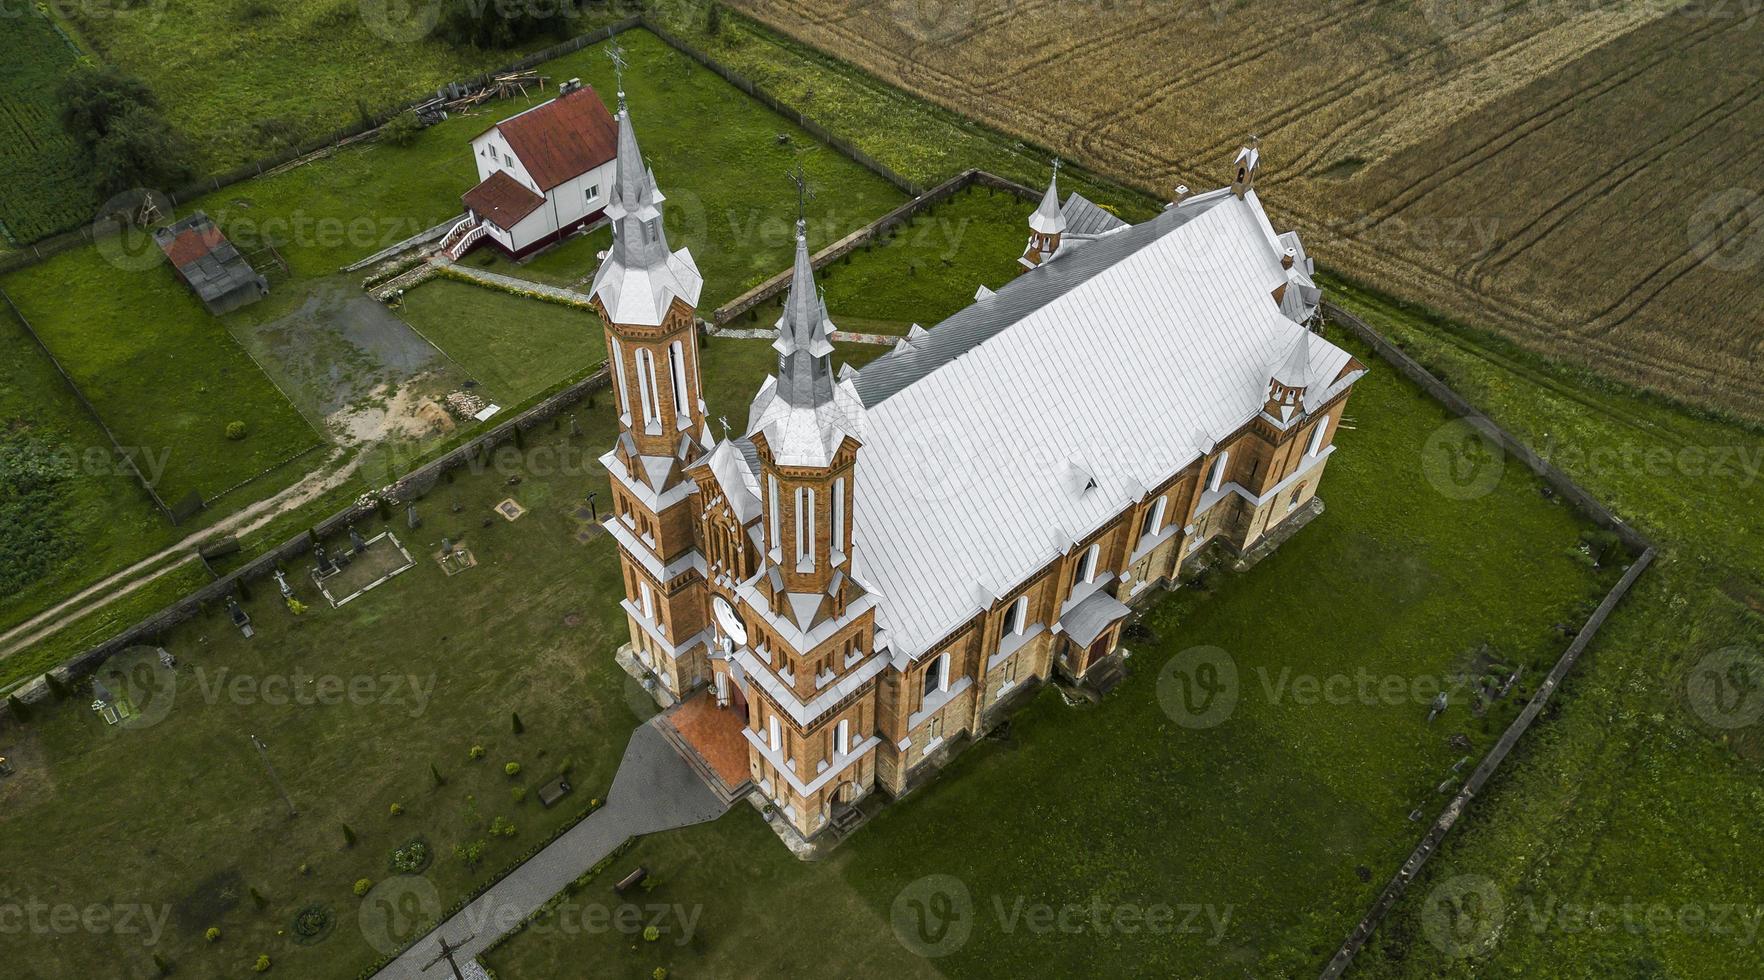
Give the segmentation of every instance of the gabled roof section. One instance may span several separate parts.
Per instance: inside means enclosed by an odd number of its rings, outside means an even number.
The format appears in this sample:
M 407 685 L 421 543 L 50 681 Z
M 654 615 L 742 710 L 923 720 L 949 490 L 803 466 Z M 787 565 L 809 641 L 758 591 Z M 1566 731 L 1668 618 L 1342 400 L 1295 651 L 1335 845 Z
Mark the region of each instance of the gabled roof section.
M 1271 294 L 1288 276 L 1253 191 L 1241 199 L 1223 189 L 1187 199 L 1150 220 L 1103 236 L 1023 274 L 906 346 L 861 368 L 854 385 L 866 408 L 866 439 L 855 468 L 853 573 L 884 596 L 878 615 L 896 657 L 920 655 L 981 609 L 976 582 L 999 594 L 1020 583 L 1262 412 L 1271 374 L 1306 330 L 1282 314 Z M 1307 354 L 1315 397 L 1328 399 L 1359 377 L 1347 352 L 1313 336 Z
M 506 231 L 512 230 L 519 222 L 544 204 L 545 198 L 519 182 L 505 170 L 499 170 L 463 195 L 462 200 L 466 207 L 481 218 Z
M 1110 233 L 1129 226 L 1128 222 L 1077 193 L 1073 192 L 1068 197 L 1062 208 L 1067 224 L 1067 236 L 1094 237 Z
M 540 105 L 495 124 L 484 131 L 496 130 L 500 132 L 527 171 L 543 190 L 547 191 L 601 165 L 614 158 L 617 128 L 613 117 L 590 86 L 583 86 Z

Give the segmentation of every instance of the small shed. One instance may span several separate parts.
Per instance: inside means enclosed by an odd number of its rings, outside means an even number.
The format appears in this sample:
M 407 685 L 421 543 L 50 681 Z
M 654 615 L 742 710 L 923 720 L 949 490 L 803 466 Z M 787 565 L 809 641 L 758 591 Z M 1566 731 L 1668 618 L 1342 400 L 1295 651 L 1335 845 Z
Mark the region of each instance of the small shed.
M 221 315 L 261 299 L 269 290 L 268 281 L 256 272 L 247 260 L 202 211 L 197 211 L 184 219 L 154 232 L 154 239 L 181 278 L 199 297 L 212 315 Z

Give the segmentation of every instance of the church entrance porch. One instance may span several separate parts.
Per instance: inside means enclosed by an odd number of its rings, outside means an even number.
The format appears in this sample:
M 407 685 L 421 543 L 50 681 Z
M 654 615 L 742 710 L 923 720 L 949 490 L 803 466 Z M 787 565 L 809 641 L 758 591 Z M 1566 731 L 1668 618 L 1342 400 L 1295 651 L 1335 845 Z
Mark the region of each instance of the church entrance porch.
M 749 747 L 742 733 L 745 712 L 728 708 L 719 708 L 711 691 L 702 690 L 663 714 L 660 727 L 664 735 L 720 797 L 730 802 L 740 798 L 751 786 L 749 766 Z

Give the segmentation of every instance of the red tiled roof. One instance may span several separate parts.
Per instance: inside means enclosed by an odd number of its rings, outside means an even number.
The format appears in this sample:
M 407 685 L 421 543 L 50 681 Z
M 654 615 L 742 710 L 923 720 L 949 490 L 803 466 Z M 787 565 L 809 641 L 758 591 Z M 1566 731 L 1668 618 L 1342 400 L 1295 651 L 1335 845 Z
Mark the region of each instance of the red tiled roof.
M 612 116 L 591 87 L 584 85 L 579 89 L 489 127 L 500 131 L 526 169 L 542 190 L 547 191 L 612 159 L 616 154 L 617 126 Z
M 515 179 L 506 171 L 499 170 L 462 196 L 463 204 L 480 218 L 488 221 L 505 231 L 512 230 L 515 225 L 543 204 L 545 199 Z
M 187 227 L 168 243 L 162 243 L 162 249 L 173 266 L 180 269 L 201 258 L 226 241 L 224 235 L 212 224 L 205 223 L 198 227 Z

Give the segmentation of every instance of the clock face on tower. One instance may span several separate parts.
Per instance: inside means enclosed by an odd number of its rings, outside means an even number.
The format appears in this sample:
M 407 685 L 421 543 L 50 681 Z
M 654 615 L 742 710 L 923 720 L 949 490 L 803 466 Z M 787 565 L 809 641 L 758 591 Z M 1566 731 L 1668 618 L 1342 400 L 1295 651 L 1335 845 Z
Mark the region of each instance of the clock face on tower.
M 713 612 L 720 627 L 735 643 L 745 645 L 747 641 L 747 631 L 732 606 L 721 595 L 713 598 Z

